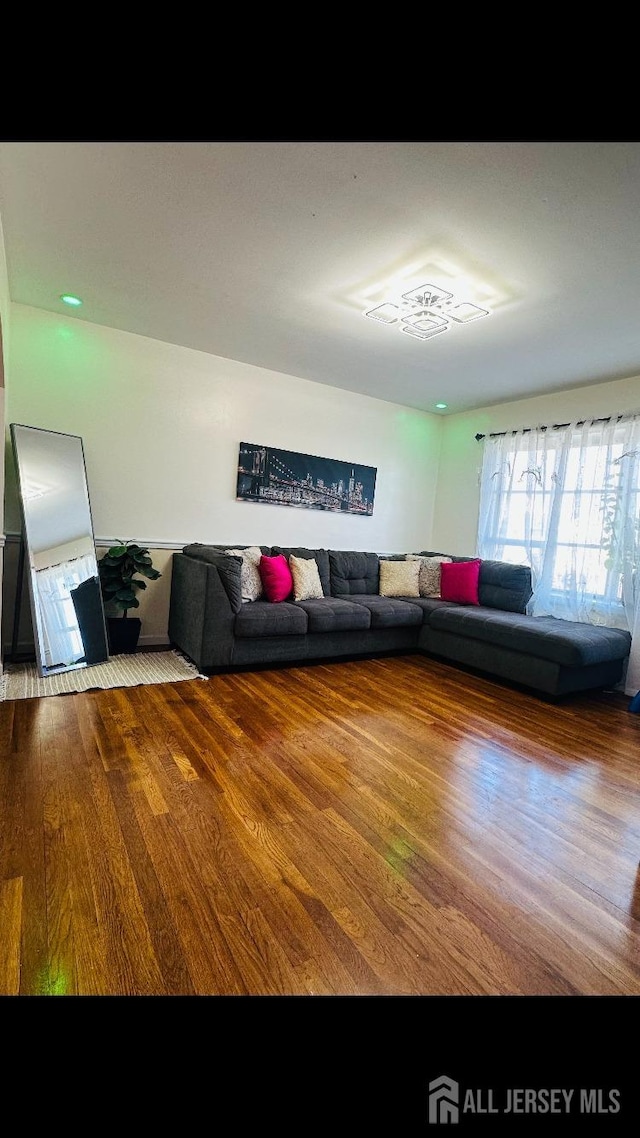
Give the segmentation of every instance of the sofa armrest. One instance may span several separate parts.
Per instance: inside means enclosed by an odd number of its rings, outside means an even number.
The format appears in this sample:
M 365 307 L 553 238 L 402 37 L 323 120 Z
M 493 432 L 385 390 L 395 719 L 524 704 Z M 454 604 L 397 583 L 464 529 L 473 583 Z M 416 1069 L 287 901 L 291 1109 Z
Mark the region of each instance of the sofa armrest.
M 176 553 L 173 560 L 169 623 L 169 638 L 177 647 L 191 658 L 201 670 L 228 665 L 232 662 L 234 638 L 235 612 L 219 566 L 208 562 Z M 240 575 L 240 562 L 238 558 L 236 567 L 239 581 Z M 224 558 L 229 563 L 234 558 Z

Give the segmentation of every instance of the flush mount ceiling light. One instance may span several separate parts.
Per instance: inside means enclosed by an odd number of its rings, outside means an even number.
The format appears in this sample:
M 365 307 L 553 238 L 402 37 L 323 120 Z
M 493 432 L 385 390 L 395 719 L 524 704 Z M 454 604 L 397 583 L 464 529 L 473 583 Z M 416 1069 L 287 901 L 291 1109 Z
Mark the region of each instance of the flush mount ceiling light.
M 419 340 L 426 340 L 448 330 L 454 324 L 466 324 L 490 314 L 490 310 L 457 298 L 452 293 L 432 284 L 425 284 L 404 293 L 394 301 L 389 301 L 364 311 L 363 315 L 370 319 L 389 326 L 395 325 L 398 330 Z
M 65 294 L 60 294 L 60 300 L 69 306 L 74 307 L 78 307 L 82 305 L 82 299 L 72 294 Z

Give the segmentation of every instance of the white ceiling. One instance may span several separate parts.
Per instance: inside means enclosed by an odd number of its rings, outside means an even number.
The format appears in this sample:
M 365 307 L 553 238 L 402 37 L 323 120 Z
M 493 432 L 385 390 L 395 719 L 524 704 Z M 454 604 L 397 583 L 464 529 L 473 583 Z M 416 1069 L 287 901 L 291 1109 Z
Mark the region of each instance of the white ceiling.
M 640 143 L 312 143 L 5 143 L 0 146 L 0 199 L 13 301 L 72 314 L 57 298 L 62 291 L 76 292 L 85 302 L 75 317 L 428 410 L 443 399 L 451 412 L 640 373 Z M 362 317 L 361 310 L 384 296 L 376 284 L 394 278 L 407 284 L 442 283 L 447 267 L 464 282 L 459 291 L 470 299 L 491 295 L 492 316 L 422 343 Z

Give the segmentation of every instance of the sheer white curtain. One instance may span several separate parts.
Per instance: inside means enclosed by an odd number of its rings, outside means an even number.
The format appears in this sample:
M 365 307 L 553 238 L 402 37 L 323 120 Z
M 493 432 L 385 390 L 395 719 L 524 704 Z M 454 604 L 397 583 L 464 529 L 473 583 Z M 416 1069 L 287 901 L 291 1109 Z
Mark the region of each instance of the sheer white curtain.
M 640 689 L 640 415 L 630 415 L 607 421 L 576 422 L 564 428 L 521 431 L 485 440 L 477 552 L 481 557 L 526 563 L 531 565 L 534 591 L 527 610 L 534 615 L 552 615 L 560 618 L 626 628 L 634 638 L 625 687 L 628 694 Z
M 45 664 L 49 667 L 76 662 L 83 654 L 84 649 L 70 591 L 88 577 L 95 574 L 95 558 L 90 554 L 36 572 L 36 601 L 40 617 Z

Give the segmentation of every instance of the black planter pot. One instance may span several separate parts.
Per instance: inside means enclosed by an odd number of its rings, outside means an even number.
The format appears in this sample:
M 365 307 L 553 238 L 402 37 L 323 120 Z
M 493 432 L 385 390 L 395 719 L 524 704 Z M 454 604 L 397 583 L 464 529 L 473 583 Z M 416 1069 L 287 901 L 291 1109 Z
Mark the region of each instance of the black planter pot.
M 141 619 L 126 617 L 107 617 L 107 624 L 110 655 L 130 654 L 136 651 L 141 630 Z

